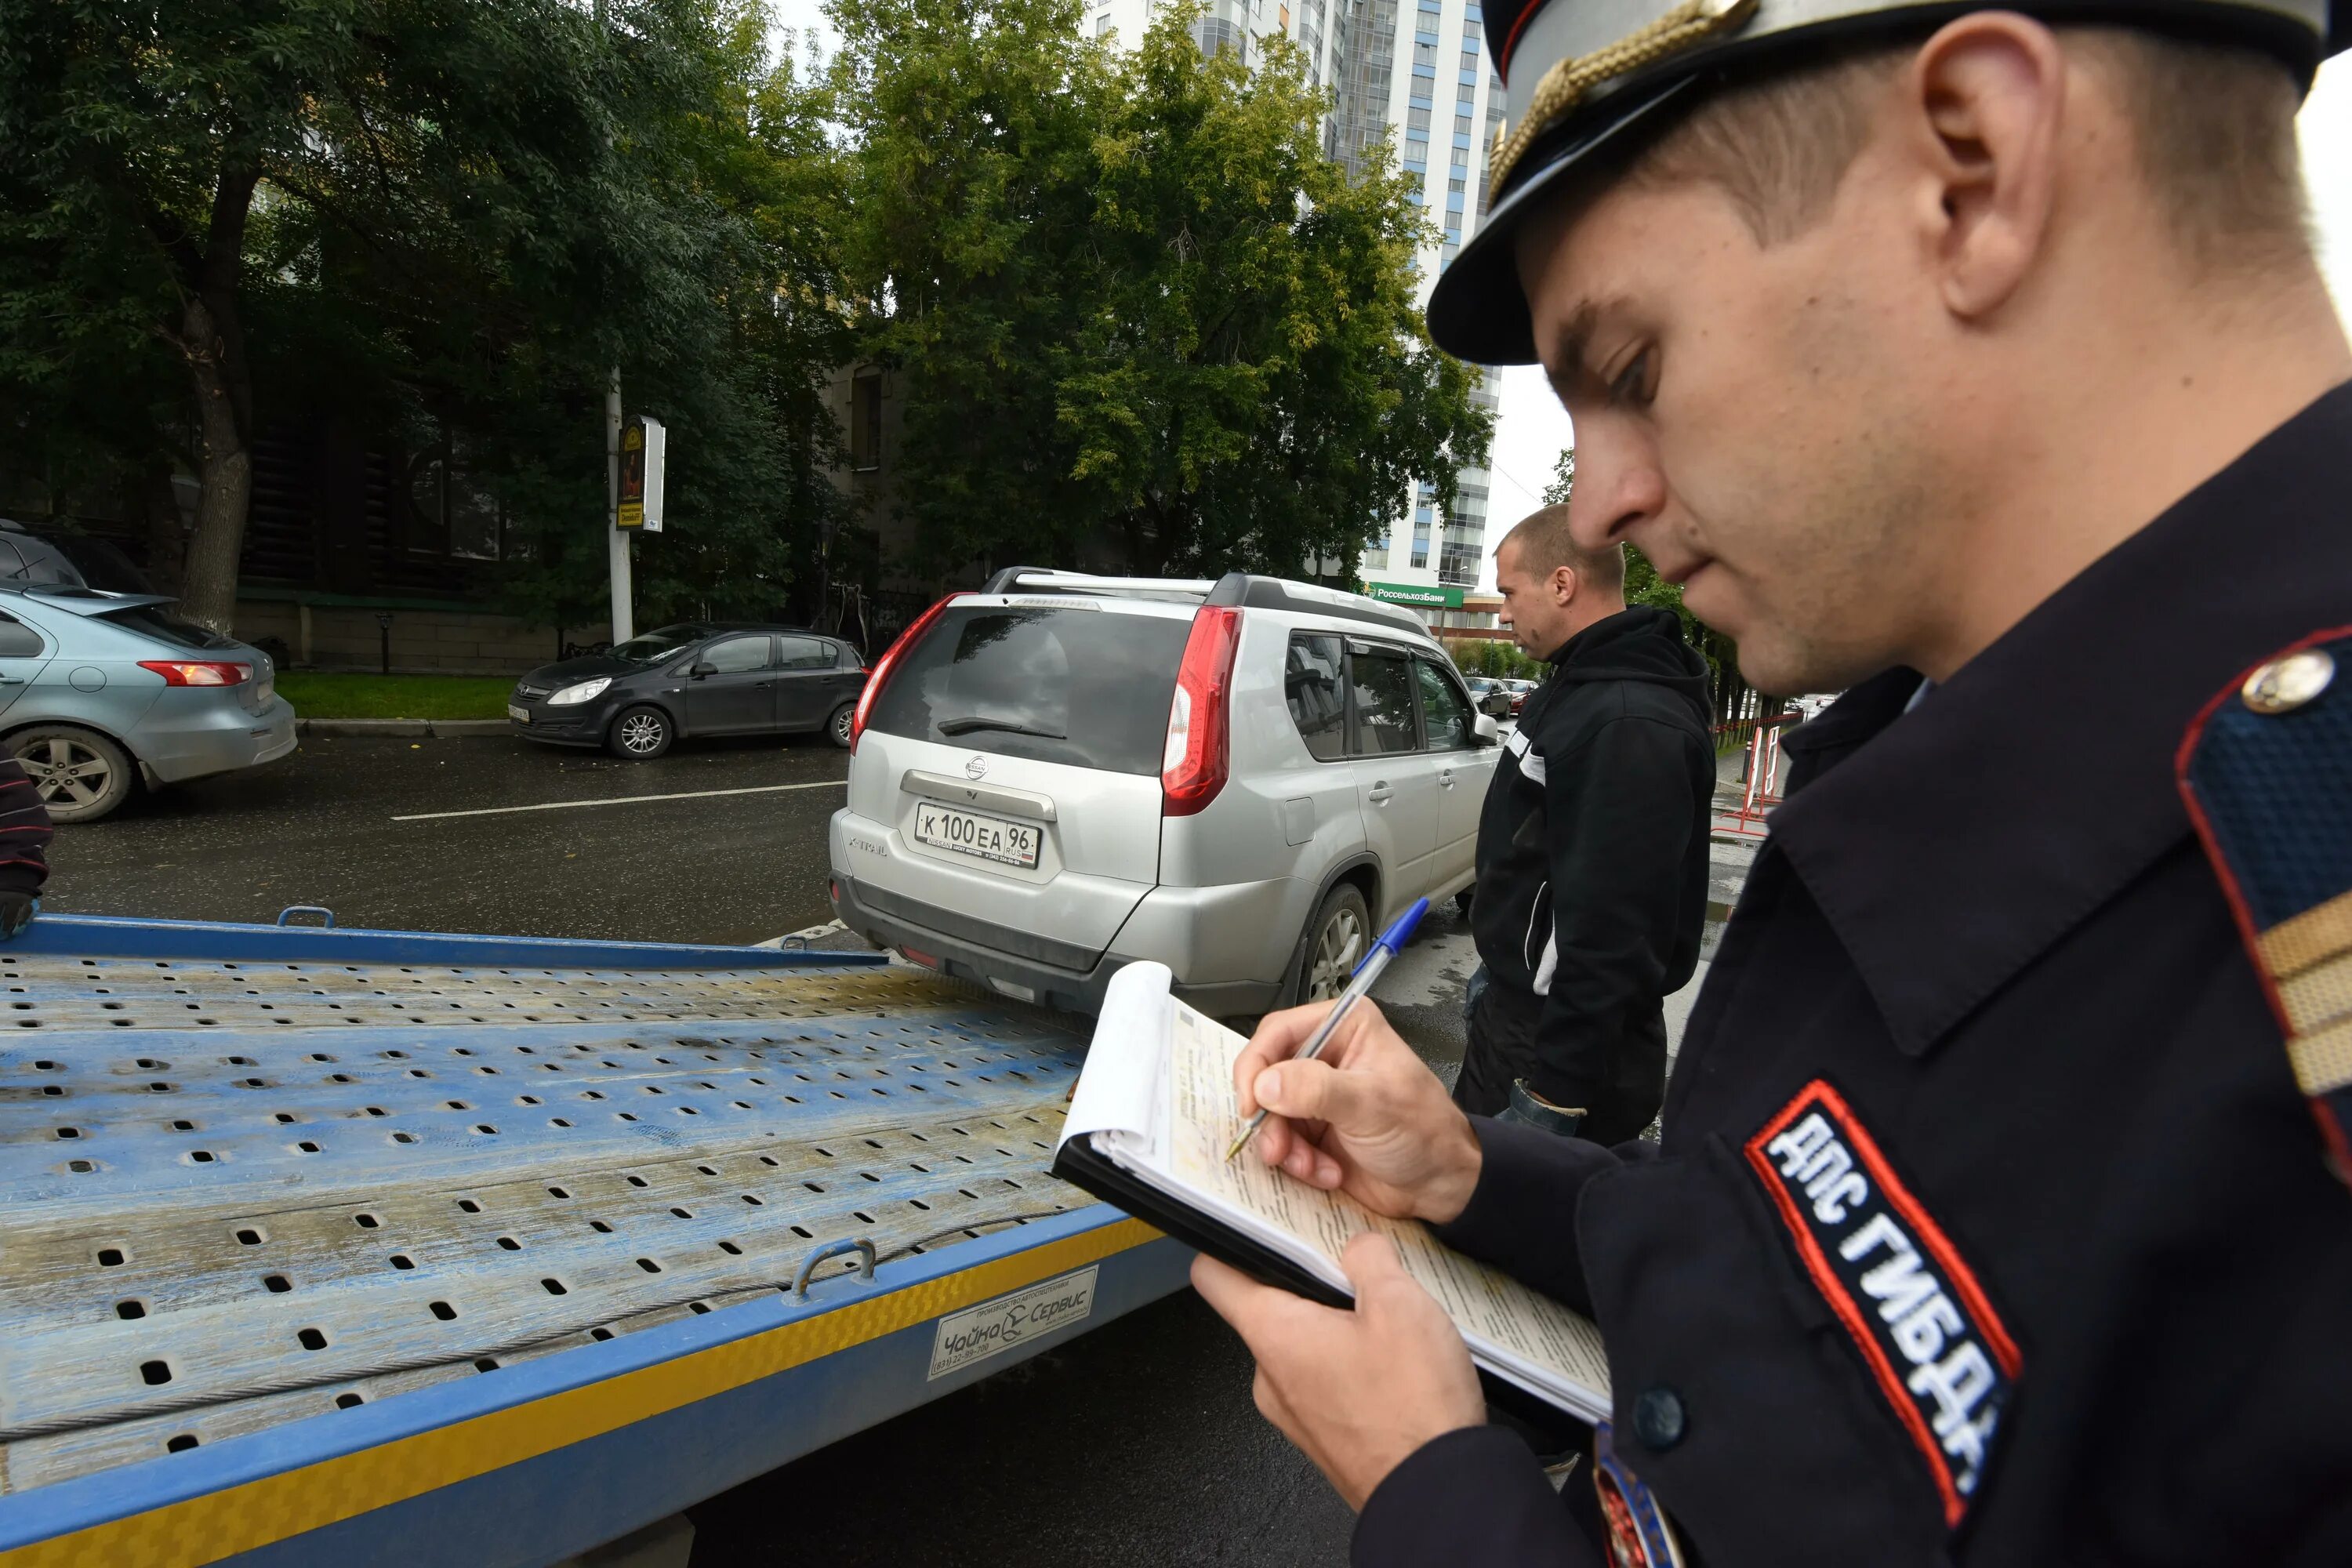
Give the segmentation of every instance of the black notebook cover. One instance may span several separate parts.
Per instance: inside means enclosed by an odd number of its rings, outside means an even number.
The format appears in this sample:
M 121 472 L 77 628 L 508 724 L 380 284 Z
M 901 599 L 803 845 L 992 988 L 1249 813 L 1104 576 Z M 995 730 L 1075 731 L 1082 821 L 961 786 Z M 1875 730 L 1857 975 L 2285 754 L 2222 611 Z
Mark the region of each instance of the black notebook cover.
M 1276 1250 L 1147 1184 L 1091 1147 L 1091 1134 L 1078 1134 L 1063 1142 L 1056 1153 L 1051 1173 L 1184 1243 L 1258 1279 L 1329 1307 L 1349 1308 L 1353 1300 Z
M 1091 1134 L 1077 1134 L 1061 1143 L 1051 1168 L 1052 1173 L 1183 1243 L 1257 1279 L 1327 1306 L 1351 1310 L 1353 1300 L 1255 1238 L 1147 1184 L 1092 1147 Z M 1541 1431 L 1591 1431 L 1587 1420 L 1479 1366 L 1476 1370 L 1487 1404 Z

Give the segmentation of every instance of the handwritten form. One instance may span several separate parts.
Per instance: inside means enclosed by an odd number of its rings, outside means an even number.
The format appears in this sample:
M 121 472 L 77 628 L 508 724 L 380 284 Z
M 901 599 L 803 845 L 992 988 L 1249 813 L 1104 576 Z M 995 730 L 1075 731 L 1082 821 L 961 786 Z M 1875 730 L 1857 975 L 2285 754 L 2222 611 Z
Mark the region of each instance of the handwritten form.
M 1233 1064 L 1246 1043 L 1244 1037 L 1165 995 L 1161 974 L 1138 976 L 1130 990 L 1158 989 L 1160 995 L 1106 1008 L 1087 1068 L 1120 1080 L 1119 1107 L 1089 1118 L 1097 1149 L 1153 1184 L 1277 1249 L 1343 1292 L 1350 1289 L 1339 1262 L 1349 1240 L 1363 1230 L 1380 1230 L 1393 1241 L 1405 1268 L 1445 1309 L 1480 1363 L 1513 1383 L 1592 1420 L 1607 1416 L 1610 1404 L 1608 1371 L 1600 1335 L 1588 1319 L 1441 1244 L 1422 1223 L 1380 1217 L 1349 1196 L 1309 1187 L 1264 1164 L 1251 1150 L 1227 1163 L 1222 1156 L 1242 1126 L 1232 1082 Z

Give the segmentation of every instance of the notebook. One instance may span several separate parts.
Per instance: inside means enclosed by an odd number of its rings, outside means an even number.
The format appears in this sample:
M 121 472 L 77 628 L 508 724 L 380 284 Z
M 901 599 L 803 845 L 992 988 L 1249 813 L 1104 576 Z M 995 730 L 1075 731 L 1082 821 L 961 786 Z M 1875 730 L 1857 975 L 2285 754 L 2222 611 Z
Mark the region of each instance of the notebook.
M 1054 1173 L 1184 1242 L 1259 1279 L 1328 1305 L 1348 1306 L 1352 1295 L 1339 1258 L 1357 1232 L 1377 1229 L 1391 1237 L 1407 1270 L 1445 1308 L 1484 1373 L 1586 1422 L 1604 1419 L 1611 1409 L 1608 1373 L 1600 1334 L 1589 1319 L 1438 1242 L 1425 1224 L 1378 1216 L 1347 1195 L 1315 1189 L 1265 1165 L 1252 1149 L 1227 1163 L 1223 1154 L 1243 1127 L 1231 1076 L 1245 1038 L 1171 997 L 1167 966 L 1141 962 L 1122 968 L 1111 981 L 1056 1152 Z

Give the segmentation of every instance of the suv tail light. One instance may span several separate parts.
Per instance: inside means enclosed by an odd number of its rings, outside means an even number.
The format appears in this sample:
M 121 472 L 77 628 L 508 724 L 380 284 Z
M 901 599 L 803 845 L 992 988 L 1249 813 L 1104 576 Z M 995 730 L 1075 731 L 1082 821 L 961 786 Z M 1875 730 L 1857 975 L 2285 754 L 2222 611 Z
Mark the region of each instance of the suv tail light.
M 139 660 L 140 668 L 161 675 L 171 687 L 229 687 L 242 684 L 253 677 L 253 666 L 238 662 L 173 660 Z
M 1163 816 L 1176 816 L 1199 813 L 1214 799 L 1228 778 L 1231 678 L 1240 627 L 1240 611 L 1231 606 L 1204 606 L 1196 614 L 1178 674 L 1163 754 Z
M 955 592 L 938 601 L 908 626 L 873 666 L 859 697 L 852 721 L 849 750 L 854 756 L 875 701 L 903 655 L 914 647 L 951 603 L 970 595 Z

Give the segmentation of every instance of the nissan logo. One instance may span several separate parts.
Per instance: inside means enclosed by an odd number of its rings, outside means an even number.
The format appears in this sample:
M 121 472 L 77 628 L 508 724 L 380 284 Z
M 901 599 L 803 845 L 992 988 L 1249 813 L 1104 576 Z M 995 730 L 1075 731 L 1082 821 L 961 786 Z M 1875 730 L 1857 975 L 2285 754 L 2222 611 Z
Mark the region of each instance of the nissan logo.
M 975 755 L 965 763 L 964 770 L 968 777 L 976 780 L 982 778 L 987 771 L 987 763 L 984 756 Z

